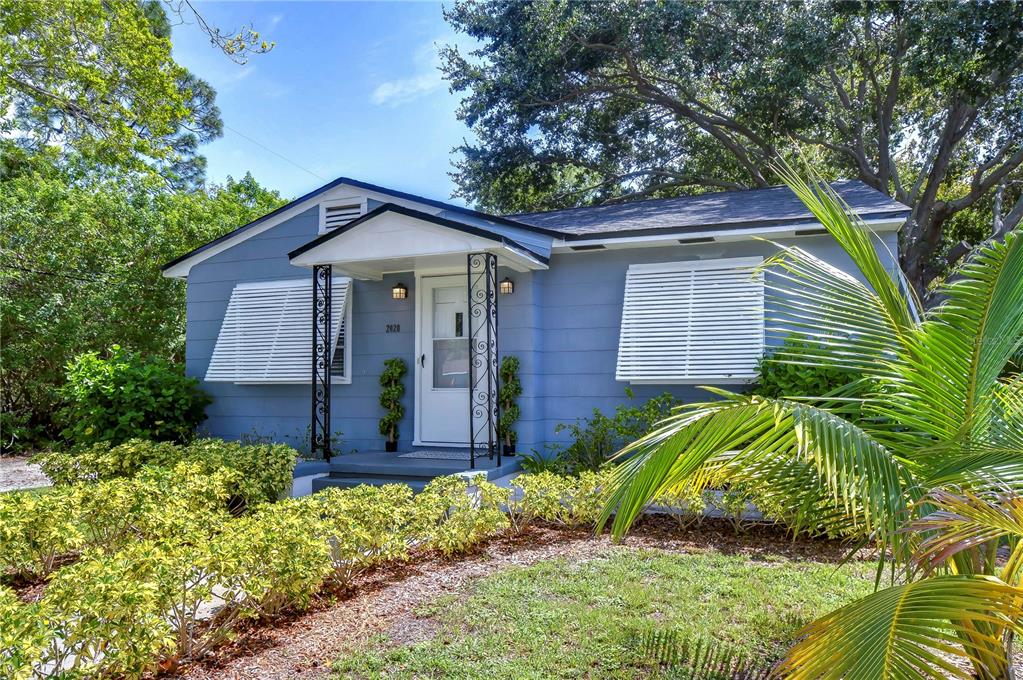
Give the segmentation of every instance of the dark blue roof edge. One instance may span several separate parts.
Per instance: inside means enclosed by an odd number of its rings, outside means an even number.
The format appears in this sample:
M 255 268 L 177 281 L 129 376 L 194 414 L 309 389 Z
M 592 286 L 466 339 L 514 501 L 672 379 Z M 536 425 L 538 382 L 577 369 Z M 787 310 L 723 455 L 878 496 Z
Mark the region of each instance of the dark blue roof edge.
M 449 210 L 533 232 L 555 237 L 563 237 L 562 232 L 527 224 L 505 217 L 494 215 L 404 192 L 344 177 L 340 177 L 304 195 L 289 202 L 273 211 L 196 248 L 162 265 L 164 271 L 220 243 L 246 231 L 300 204 L 342 184 L 346 184 L 370 191 L 374 191 L 406 200 L 418 202 L 445 210 Z
M 549 258 L 502 234 L 464 223 L 391 203 L 385 203 L 373 210 L 341 227 L 336 228 L 300 246 L 287 254 L 290 260 L 380 215 L 387 213 L 395 213 L 429 222 L 441 226 L 495 241 L 533 257 L 545 265 L 549 263 Z
M 790 225 L 813 224 L 820 222 L 815 216 L 792 218 L 782 218 L 771 220 L 753 220 L 741 222 L 712 223 L 687 226 L 666 227 L 586 233 L 563 233 L 561 237 L 566 241 L 605 240 L 673 233 L 697 233 L 716 230 L 726 231 Z M 857 213 L 861 219 L 905 219 L 911 214 L 911 209 L 873 213 Z

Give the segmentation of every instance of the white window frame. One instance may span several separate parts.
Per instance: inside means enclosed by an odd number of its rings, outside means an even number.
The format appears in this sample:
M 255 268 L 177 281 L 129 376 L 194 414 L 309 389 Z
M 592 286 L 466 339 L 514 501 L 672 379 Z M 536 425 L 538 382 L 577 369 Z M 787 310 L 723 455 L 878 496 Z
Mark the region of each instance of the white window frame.
M 346 302 L 346 307 L 343 318 L 344 322 L 343 353 L 344 351 L 344 370 L 343 375 L 339 376 L 331 375 L 331 384 L 351 384 L 352 380 L 351 362 L 352 360 L 352 308 L 354 301 L 353 290 L 354 292 L 354 281 L 349 282 L 348 296 Z M 336 354 L 337 348 L 335 345 L 334 351 Z
M 214 361 L 217 355 L 217 350 L 221 342 L 238 342 L 237 338 L 225 337 L 224 322 L 231 307 L 230 299 L 221 320 L 222 324 L 213 349 L 204 379 L 207 382 L 221 382 L 239 384 L 311 384 L 312 302 L 312 279 L 287 279 L 239 283 L 232 290 L 232 297 L 239 291 L 266 290 L 277 290 L 293 288 L 301 288 L 309 300 L 307 319 L 297 321 L 300 326 L 304 321 L 309 329 L 308 344 L 310 348 L 308 373 L 303 378 L 255 377 L 239 377 L 237 371 L 233 376 L 226 367 L 222 367 L 214 374 Z M 344 374 L 340 376 L 331 375 L 331 384 L 350 384 L 352 380 L 352 313 L 354 282 L 349 277 L 332 277 L 332 285 L 346 285 L 345 306 L 342 317 L 344 321 Z M 226 354 L 224 361 L 230 363 L 230 355 Z M 337 351 L 336 339 L 333 351 Z
M 363 216 L 367 213 L 368 201 L 368 197 L 364 196 L 348 196 L 350 197 L 339 198 L 319 202 L 319 209 L 318 234 L 324 234 L 342 227 L 335 227 L 328 229 L 326 225 L 326 217 L 327 209 L 333 207 L 349 205 L 360 205 L 360 215 L 353 220 Z
M 639 290 L 642 275 L 647 274 L 720 270 L 750 270 L 753 289 L 759 287 L 759 298 L 744 312 L 758 331 L 753 341 L 752 352 L 759 358 L 763 358 L 765 343 L 764 300 L 765 302 L 763 272 L 755 269 L 763 264 L 763 257 L 748 257 L 641 264 L 630 265 L 626 277 L 616 368 L 616 380 L 636 384 L 739 384 L 753 382 L 757 375 L 754 366 L 747 370 L 740 368 L 735 373 L 700 371 L 699 366 L 690 367 L 691 354 L 685 353 L 685 368 L 671 369 L 656 366 L 660 357 L 651 356 L 648 367 L 643 366 L 644 355 L 651 355 L 657 351 L 656 342 L 651 341 L 645 347 L 642 333 L 644 324 L 634 312 L 642 306 L 650 307 L 658 301 L 643 297 Z M 691 347 L 695 344 L 690 333 L 685 340 L 686 346 Z M 630 302 L 630 286 L 636 286 L 633 294 L 640 297 Z M 693 300 L 706 302 L 706 297 L 695 296 Z M 650 375 L 657 370 L 665 370 L 662 375 Z M 691 327 L 676 334 L 689 334 Z M 690 310 L 688 315 L 690 325 L 694 313 Z M 696 286 L 699 282 L 694 278 L 691 285 Z

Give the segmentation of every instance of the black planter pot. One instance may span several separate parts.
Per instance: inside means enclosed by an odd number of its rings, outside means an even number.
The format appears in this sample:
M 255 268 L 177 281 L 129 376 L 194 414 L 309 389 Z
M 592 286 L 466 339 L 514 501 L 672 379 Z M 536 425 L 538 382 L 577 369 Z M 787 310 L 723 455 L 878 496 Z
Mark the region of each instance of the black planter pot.
M 385 452 L 397 452 L 398 441 L 385 441 Z
M 510 445 L 504 444 L 506 445 L 502 445 L 502 455 L 509 456 L 514 455 L 516 451 L 515 443 Z

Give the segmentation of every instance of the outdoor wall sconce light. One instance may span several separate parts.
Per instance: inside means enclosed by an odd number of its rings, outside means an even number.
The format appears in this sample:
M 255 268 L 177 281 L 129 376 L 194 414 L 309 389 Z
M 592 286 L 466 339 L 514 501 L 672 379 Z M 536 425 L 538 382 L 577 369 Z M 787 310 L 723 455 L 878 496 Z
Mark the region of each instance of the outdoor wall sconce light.
M 407 298 L 408 288 L 402 283 L 397 283 L 392 289 L 392 298 L 396 300 L 403 300 Z
M 499 292 L 505 295 L 514 293 L 514 284 L 512 280 L 506 277 L 499 282 Z

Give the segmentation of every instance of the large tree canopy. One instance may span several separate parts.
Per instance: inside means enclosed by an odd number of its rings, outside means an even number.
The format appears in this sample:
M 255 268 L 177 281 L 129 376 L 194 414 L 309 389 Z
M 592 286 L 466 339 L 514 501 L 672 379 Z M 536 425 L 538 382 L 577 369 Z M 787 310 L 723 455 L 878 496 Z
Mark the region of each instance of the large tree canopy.
M 445 14 L 450 24 L 482 42 L 470 55 L 446 48 L 443 66 L 454 90 L 466 92 L 459 114 L 480 141 L 463 145 L 455 176 L 460 194 L 484 208 L 505 211 L 551 208 L 732 188 L 761 187 L 778 182 L 772 164 L 798 146 L 831 174 L 858 178 L 914 208 L 902 235 L 902 265 L 921 293 L 969 248 L 953 242 L 965 237 L 969 244 L 991 235 L 992 209 L 999 207 L 998 236 L 1018 224 L 1023 213 L 1023 6 L 1018 2 L 650 2 L 520 2 L 516 0 L 460 0 Z M 977 231 L 977 209 L 985 213 L 983 234 Z
M 157 191 L 158 181 L 148 175 L 99 167 L 82 157 L 53 150 L 30 155 L 7 142 L 0 145 L 0 223 L 4 226 L 0 247 L 0 415 L 4 447 L 34 445 L 57 433 L 51 419 L 59 401 L 56 389 L 63 381 L 64 367 L 73 357 L 88 351 L 105 351 L 114 343 L 135 351 L 176 360 L 183 359 L 185 314 L 184 285 L 161 277 L 163 263 L 279 207 L 284 201 L 277 192 L 264 189 L 250 176 L 188 192 Z
M 72 149 L 102 163 L 139 170 L 155 170 L 174 186 L 193 186 L 202 180 L 206 161 L 196 153 L 199 145 L 222 135 L 222 123 L 212 87 L 172 60 L 168 12 L 181 20 L 187 10 L 214 45 L 238 61 L 248 52 L 268 51 L 273 45 L 258 42 L 258 35 L 248 27 L 232 38 L 209 24 L 186 3 L 162 3 L 157 0 L 124 1 L 90 0 L 0 0 L 0 108 L 7 113 L 0 120 L 0 132 L 32 151 L 51 145 Z

